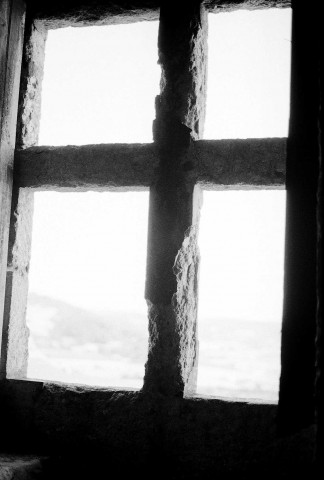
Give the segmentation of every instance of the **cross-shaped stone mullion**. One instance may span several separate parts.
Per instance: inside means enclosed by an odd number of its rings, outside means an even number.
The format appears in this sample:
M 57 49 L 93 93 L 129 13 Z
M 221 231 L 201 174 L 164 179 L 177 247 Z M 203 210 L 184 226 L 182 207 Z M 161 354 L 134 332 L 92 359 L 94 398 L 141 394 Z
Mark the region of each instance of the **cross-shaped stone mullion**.
M 161 92 L 156 101 L 156 118 L 153 129 L 158 158 L 157 176 L 150 188 L 150 198 L 146 290 L 148 309 L 150 339 L 143 390 L 160 394 L 181 396 L 195 390 L 198 354 L 198 344 L 196 323 L 197 313 L 197 284 L 199 258 L 197 240 L 200 197 L 192 172 L 194 165 L 190 151 L 192 139 L 198 139 L 203 128 L 205 112 L 207 34 L 207 13 L 197 2 L 188 2 L 186 10 L 176 9 L 167 2 L 161 6 L 158 46 L 161 69 Z
M 195 390 L 198 344 L 196 335 L 198 255 L 197 239 L 200 199 L 200 188 L 275 188 L 284 185 L 286 139 L 258 139 L 205 141 L 200 139 L 205 113 L 206 67 L 206 13 L 200 6 L 190 4 L 179 14 L 170 6 L 160 7 L 159 57 L 162 70 L 161 94 L 156 98 L 156 119 L 154 123 L 154 144 L 126 144 L 55 147 L 33 147 L 16 151 L 14 183 L 22 194 L 30 189 L 51 190 L 59 189 L 76 190 L 102 189 L 109 190 L 130 190 L 150 188 L 150 198 L 146 297 L 148 304 L 150 339 L 144 386 L 146 392 L 181 396 Z M 28 222 L 18 222 L 14 242 L 19 244 L 19 238 L 31 229 Z M 23 211 L 18 217 L 30 217 L 29 212 Z M 24 258 L 22 264 L 27 265 L 28 259 Z M 24 315 L 22 308 L 18 316 Z M 20 350 L 13 346 L 12 351 Z

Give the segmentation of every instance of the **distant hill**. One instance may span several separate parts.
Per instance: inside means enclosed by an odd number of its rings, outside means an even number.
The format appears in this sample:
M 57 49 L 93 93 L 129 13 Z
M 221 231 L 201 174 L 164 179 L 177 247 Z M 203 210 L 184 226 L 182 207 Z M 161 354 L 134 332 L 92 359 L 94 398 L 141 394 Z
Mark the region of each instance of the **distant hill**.
M 109 311 L 102 315 L 90 312 L 84 309 L 73 306 L 63 301 L 30 292 L 28 302 L 28 312 L 27 316 L 34 341 L 40 348 L 50 348 L 55 346 L 67 344 L 80 345 L 92 343 L 102 347 L 117 340 L 119 344 L 124 339 L 125 349 L 130 350 L 130 347 L 134 348 L 136 343 L 144 343 L 147 349 L 148 327 L 147 318 L 137 313 L 124 312 L 124 313 Z M 41 327 L 45 317 L 47 323 L 51 323 L 46 336 Z M 65 341 L 70 338 L 70 342 Z M 132 352 L 136 355 L 136 351 Z
M 62 301 L 36 294 L 30 293 L 28 302 L 27 317 L 31 333 L 30 340 L 29 377 L 99 385 L 141 387 L 148 350 L 148 323 L 146 315 L 136 313 L 107 311 L 103 314 L 95 314 Z M 280 325 L 272 322 L 264 322 L 224 319 L 200 318 L 198 323 L 199 345 L 198 393 L 234 397 L 260 398 L 272 400 L 277 399 L 280 365 Z

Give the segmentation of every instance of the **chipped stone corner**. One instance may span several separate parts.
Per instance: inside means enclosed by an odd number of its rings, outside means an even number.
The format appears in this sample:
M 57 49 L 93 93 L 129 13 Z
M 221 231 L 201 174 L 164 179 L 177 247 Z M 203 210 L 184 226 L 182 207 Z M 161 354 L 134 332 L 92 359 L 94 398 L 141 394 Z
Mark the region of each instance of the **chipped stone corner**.
M 177 281 L 177 292 L 173 295 L 172 302 L 172 306 L 176 321 L 176 328 L 179 345 L 179 365 L 184 385 L 184 395 L 188 394 L 195 393 L 197 384 L 197 375 L 199 346 L 197 332 L 198 287 L 198 281 L 200 257 L 198 243 L 198 223 L 188 229 L 181 247 L 176 258 L 174 269 Z
M 148 359 L 145 368 L 145 376 L 143 392 L 154 392 L 155 395 L 168 396 L 181 396 L 184 388 L 183 379 L 181 375 L 181 368 L 179 350 L 179 344 L 177 332 L 177 320 L 176 313 L 172 305 L 155 304 L 147 299 L 148 309 L 149 331 L 149 338 Z
M 185 233 L 182 245 L 176 257 L 173 271 L 176 276 L 177 290 L 172 299 L 172 305 L 176 320 L 176 326 L 179 345 L 179 363 L 181 370 L 181 375 L 184 385 L 184 395 L 188 395 L 196 393 L 198 368 L 199 346 L 197 327 L 198 297 L 198 287 L 200 256 L 198 241 L 200 212 L 203 200 L 202 190 L 199 185 L 195 185 L 193 189 L 192 214 L 192 224 Z

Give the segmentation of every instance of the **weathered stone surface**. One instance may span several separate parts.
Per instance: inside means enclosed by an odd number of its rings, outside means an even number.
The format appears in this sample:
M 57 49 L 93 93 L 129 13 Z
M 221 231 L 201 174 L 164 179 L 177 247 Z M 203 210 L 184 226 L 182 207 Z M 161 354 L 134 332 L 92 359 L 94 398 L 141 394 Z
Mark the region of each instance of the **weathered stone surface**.
M 137 0 L 127 1 L 87 0 L 81 3 L 74 0 L 62 0 L 54 2 L 46 2 L 39 0 L 29 0 L 28 4 L 33 17 L 42 21 L 47 28 L 58 28 L 72 26 L 107 25 L 111 24 L 126 23 L 137 21 L 145 21 L 158 20 L 159 16 L 159 1 L 153 0 Z
M 198 358 L 199 350 L 198 345 L 197 322 L 199 265 L 200 258 L 198 246 L 198 228 L 199 214 L 201 203 L 201 192 L 197 186 L 193 201 L 195 210 L 193 226 L 187 231 L 184 241 L 175 261 L 174 270 L 177 280 L 177 291 L 173 298 L 172 303 L 177 320 L 178 341 L 183 360 L 180 365 L 181 369 L 181 376 L 184 380 L 184 394 L 187 395 L 196 392 L 197 380 Z
M 148 187 L 156 182 L 158 176 L 159 152 L 153 144 L 117 144 L 113 145 L 98 145 L 55 147 L 34 147 L 15 151 L 15 185 L 39 190 L 72 189 L 106 189 L 127 188 L 134 189 Z M 286 139 L 273 138 L 269 139 L 221 140 L 203 140 L 192 142 L 181 165 L 189 184 L 199 183 L 204 189 L 245 188 L 267 188 L 284 187 L 285 181 Z
M 6 356 L 6 341 L 2 346 L 2 333 L 6 328 L 6 321 L 2 322 L 5 297 L 6 269 L 8 247 L 9 225 L 12 190 L 12 177 L 16 130 L 16 124 L 19 89 L 19 82 L 23 41 L 25 14 L 25 6 L 23 1 L 17 0 L 5 0 L 0 2 L 0 116 L 0 357 Z M 4 376 L 3 363 L 1 359 L 0 377 Z
M 192 370 L 195 363 L 196 355 L 195 351 L 196 343 L 196 333 L 195 329 L 196 311 L 192 312 L 189 308 L 182 308 L 177 305 L 177 297 L 170 305 L 154 304 L 147 300 L 148 306 L 149 330 L 150 334 L 148 356 L 146 368 L 144 391 L 148 388 L 151 389 L 155 386 L 157 395 L 167 395 L 171 392 L 183 392 L 190 389 L 195 391 L 195 385 L 191 385 L 195 380 Z
M 222 189 L 227 186 L 241 189 L 245 187 L 256 188 L 274 188 L 278 186 L 284 187 L 285 183 L 286 148 L 287 142 L 287 138 L 270 138 L 266 139 L 251 139 L 217 140 L 218 141 L 205 140 L 192 143 L 192 156 L 196 161 L 197 180 L 204 189 Z
M 27 372 L 28 350 L 28 337 L 29 333 L 26 323 L 26 312 L 28 288 L 28 274 L 30 255 L 33 206 L 33 192 L 24 190 L 14 185 L 12 197 L 10 225 L 6 291 L 4 315 L 4 344 L 5 348 L 1 360 L 1 368 L 4 376 L 11 378 L 24 378 Z M 21 76 L 17 126 L 17 145 L 21 148 L 30 147 L 37 143 L 40 117 L 41 87 L 43 75 L 44 54 L 46 31 L 41 25 L 33 22 L 31 18 L 27 16 L 25 34 L 25 38 Z
M 27 456 L 9 455 L 0 455 L 0 480 L 32 480 L 40 477 L 42 472 L 42 466 L 41 459 L 38 457 Z
M 34 147 L 26 150 L 16 151 L 15 164 L 15 184 L 22 187 L 46 190 L 65 189 L 77 190 L 98 189 L 102 188 L 106 190 L 115 189 L 121 187 L 132 189 L 149 187 L 153 181 L 157 164 L 156 150 L 153 144 L 111 144 L 109 145 L 97 145 L 57 147 Z
M 161 68 L 161 93 L 156 99 L 155 141 L 162 146 L 167 144 L 169 149 L 171 141 L 175 148 L 176 144 L 186 146 L 186 126 L 192 139 L 197 139 L 201 137 L 203 129 L 205 114 L 207 67 L 207 12 L 196 2 L 190 2 L 185 9 L 174 9 L 173 5 L 167 3 L 162 5 L 160 15 L 159 44 L 159 61 Z
M 210 12 L 216 13 L 220 13 L 240 9 L 247 9 L 252 10 L 256 9 L 277 8 L 284 8 L 291 7 L 292 0 L 204 0 L 204 4 L 206 9 Z
M 195 382 L 197 353 L 196 325 L 197 317 L 197 280 L 199 257 L 197 253 L 196 234 L 199 216 L 199 202 L 196 194 L 193 163 L 190 157 L 190 147 L 193 140 L 199 138 L 203 130 L 206 86 L 206 64 L 207 14 L 198 2 L 189 2 L 184 10 L 174 9 L 172 4 L 166 2 L 161 5 L 159 39 L 159 61 L 162 73 L 161 84 L 161 93 L 156 100 L 156 119 L 154 123 L 154 139 L 158 150 L 159 164 L 156 181 L 151 185 L 150 198 L 146 297 L 149 308 L 149 353 L 145 372 L 144 391 L 167 396 L 182 396 L 195 389 Z
M 30 256 L 32 224 L 33 206 L 33 193 L 25 189 L 15 189 L 13 197 L 13 208 L 12 217 L 14 217 L 14 228 L 11 229 L 9 242 L 8 270 L 7 274 L 6 297 L 4 319 L 6 326 L 4 333 L 4 342 L 6 342 L 6 354 L 2 359 L 7 378 L 25 378 L 27 374 L 28 352 L 28 342 L 29 332 L 26 322 L 26 311 L 28 288 L 28 275 Z M 19 190 L 18 201 L 16 197 Z
M 47 29 L 39 22 L 34 22 L 28 15 L 26 23 L 24 50 L 22 65 L 19 104 L 19 114 L 17 120 L 17 148 L 25 148 L 37 145 L 41 110 L 41 95 L 43 75 L 43 70 L 45 54 L 45 46 L 47 35 Z
M 41 20 L 49 28 L 57 28 L 71 26 L 100 25 L 109 24 L 158 19 L 160 6 L 169 3 L 164 0 L 134 0 L 130 1 L 85 0 L 80 5 L 78 1 L 72 0 L 62 0 L 54 2 L 46 2 L 39 0 L 28 0 L 28 5 L 35 18 Z M 217 13 L 241 8 L 250 9 L 262 8 L 291 7 L 291 0 L 203 0 L 206 10 Z M 188 3 L 184 2 L 178 2 L 177 4 L 173 3 L 173 9 L 184 13 Z

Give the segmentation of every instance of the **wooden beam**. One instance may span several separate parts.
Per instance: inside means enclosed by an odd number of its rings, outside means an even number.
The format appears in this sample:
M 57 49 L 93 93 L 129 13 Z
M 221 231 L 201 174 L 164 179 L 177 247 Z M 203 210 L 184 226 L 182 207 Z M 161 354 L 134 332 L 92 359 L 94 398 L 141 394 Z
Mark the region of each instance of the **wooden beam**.
M 112 145 L 97 145 L 54 147 L 35 147 L 16 151 L 15 160 L 15 184 L 19 187 L 26 187 L 40 190 L 73 189 L 85 190 L 102 188 L 106 189 L 150 187 L 155 179 L 158 160 L 155 146 L 151 144 L 114 144 Z M 203 188 L 227 188 L 232 186 L 238 188 L 251 187 L 272 188 L 285 186 L 286 139 L 275 138 L 273 139 L 222 140 L 204 140 L 193 142 L 183 168 L 189 170 L 189 180 L 193 183 L 200 183 Z

